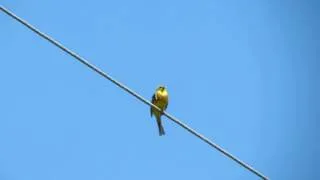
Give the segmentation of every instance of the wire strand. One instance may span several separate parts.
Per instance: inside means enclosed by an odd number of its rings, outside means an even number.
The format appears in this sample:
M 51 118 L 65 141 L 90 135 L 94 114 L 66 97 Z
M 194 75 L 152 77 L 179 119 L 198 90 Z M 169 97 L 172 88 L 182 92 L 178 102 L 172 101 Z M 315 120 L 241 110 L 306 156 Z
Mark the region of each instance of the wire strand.
M 2 6 L 1 5 L 0 9 L 5 13 L 28 28 L 60 49 L 73 57 L 83 64 L 90 68 L 92 70 L 96 72 L 110 81 L 115 84 L 122 89 L 135 97 L 147 105 L 161 111 L 158 107 L 154 105 L 143 97 L 123 84 L 116 80 L 112 77 L 104 72 L 100 69 L 94 65 L 90 63 L 85 59 L 80 56 L 74 52 L 65 47 L 57 41 L 47 35 L 36 28 L 7 9 Z M 175 117 L 164 111 L 163 114 L 168 118 L 182 127 L 191 133 L 205 142 L 209 145 L 236 162 L 251 172 L 263 179 L 267 180 L 268 178 L 261 173 L 256 170 L 252 167 L 231 154 L 218 145 L 207 138 L 179 120 Z

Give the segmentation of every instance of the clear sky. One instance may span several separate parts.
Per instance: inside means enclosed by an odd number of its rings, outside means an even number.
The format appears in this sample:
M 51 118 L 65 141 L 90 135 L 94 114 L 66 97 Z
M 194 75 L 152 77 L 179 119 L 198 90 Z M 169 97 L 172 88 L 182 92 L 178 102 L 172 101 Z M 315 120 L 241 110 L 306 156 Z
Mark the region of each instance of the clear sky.
M 133 1 L 86 1 L 0 0 L 1 4 L 90 61 L 149 100 L 157 86 L 163 84 L 167 86 L 170 94 L 169 112 L 272 179 L 320 179 L 320 147 L 319 143 L 320 117 L 320 72 L 320 44 L 319 1 L 238 0 L 216 1 L 172 1 L 168 0 L 158 1 L 137 0 Z M 4 14 L 0 12 L 0 83 L 0 180 L 116 180 L 121 179 L 158 180 L 181 179 L 187 180 L 236 179 L 254 180 L 259 178 L 198 139 L 168 119 L 163 118 L 166 135 L 162 137 L 158 136 L 155 120 L 151 118 L 148 107 L 112 84 Z

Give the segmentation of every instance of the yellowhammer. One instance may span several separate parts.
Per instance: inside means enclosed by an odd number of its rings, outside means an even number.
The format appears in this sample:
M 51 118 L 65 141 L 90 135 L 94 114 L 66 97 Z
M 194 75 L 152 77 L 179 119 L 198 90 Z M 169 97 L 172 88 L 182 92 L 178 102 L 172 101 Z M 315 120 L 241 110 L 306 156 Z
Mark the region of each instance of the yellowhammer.
M 159 111 L 156 109 L 151 107 L 150 112 L 152 118 L 152 115 L 155 115 L 157 122 L 157 123 L 159 130 L 159 134 L 160 136 L 165 134 L 165 132 L 161 122 L 161 119 L 162 111 L 166 110 L 166 109 L 168 105 L 168 93 L 165 87 L 163 86 L 159 86 L 156 90 L 153 96 L 152 97 L 152 101 L 151 101 L 153 104 L 161 109 L 161 111 Z

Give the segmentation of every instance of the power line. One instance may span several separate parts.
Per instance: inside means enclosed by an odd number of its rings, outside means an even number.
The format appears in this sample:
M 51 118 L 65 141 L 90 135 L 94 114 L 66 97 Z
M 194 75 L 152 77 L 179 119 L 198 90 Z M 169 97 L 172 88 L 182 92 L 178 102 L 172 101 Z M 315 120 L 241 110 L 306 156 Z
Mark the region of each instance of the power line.
M 80 56 L 74 52 L 65 47 L 57 41 L 47 35 L 36 28 L 7 9 L 2 6 L 1 5 L 0 9 L 5 13 L 25 26 L 34 32 L 54 45 L 73 57 L 80 62 L 107 79 L 118 86 L 119 87 L 135 97 L 147 105 L 161 111 L 158 107 L 154 105 L 143 97 L 123 84 L 113 78 L 109 75 L 104 72 L 94 65 L 90 63 L 85 59 Z M 162 112 L 165 116 L 185 129 L 205 142 L 223 154 L 236 162 L 251 172 L 263 179 L 267 180 L 268 178 L 261 173 L 259 172 L 249 165 L 245 163 L 231 154 L 215 143 L 211 141 L 207 138 L 201 134 L 197 132 L 179 120 L 173 116 L 166 112 Z

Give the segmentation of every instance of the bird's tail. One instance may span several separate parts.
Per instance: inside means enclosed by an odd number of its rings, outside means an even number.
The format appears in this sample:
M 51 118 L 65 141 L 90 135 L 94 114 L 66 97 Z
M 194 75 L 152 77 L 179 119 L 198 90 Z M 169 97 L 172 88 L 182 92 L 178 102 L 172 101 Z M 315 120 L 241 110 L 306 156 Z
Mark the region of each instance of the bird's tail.
M 161 117 L 160 116 L 155 119 L 157 119 L 157 123 L 159 131 L 159 136 L 165 135 L 165 132 L 163 126 L 162 127 Z

